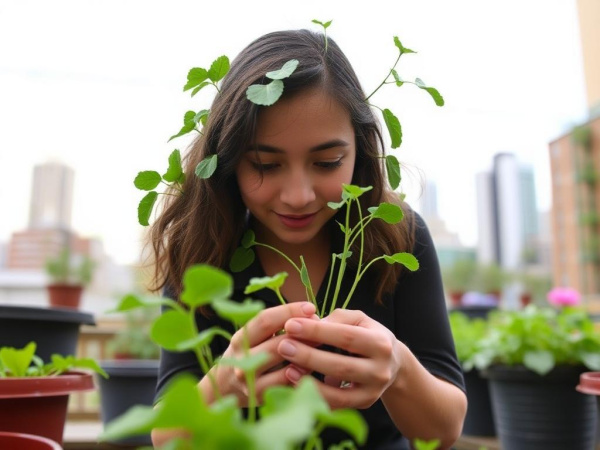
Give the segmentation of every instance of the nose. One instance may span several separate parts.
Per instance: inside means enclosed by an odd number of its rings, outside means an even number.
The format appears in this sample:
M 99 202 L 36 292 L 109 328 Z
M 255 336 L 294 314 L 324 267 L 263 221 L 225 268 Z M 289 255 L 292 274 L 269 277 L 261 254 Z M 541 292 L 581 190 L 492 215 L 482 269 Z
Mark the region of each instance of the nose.
M 295 210 L 301 210 L 315 200 L 316 197 L 312 179 L 306 172 L 299 170 L 289 174 L 289 179 L 284 181 L 281 189 L 280 198 L 282 202 Z

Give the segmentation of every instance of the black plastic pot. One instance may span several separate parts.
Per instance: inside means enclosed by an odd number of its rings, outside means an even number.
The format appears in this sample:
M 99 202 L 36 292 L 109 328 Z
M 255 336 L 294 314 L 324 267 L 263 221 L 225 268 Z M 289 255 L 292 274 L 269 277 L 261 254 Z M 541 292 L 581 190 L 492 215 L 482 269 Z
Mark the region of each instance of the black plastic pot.
M 483 376 L 488 378 L 492 401 L 493 411 L 497 432 L 502 448 L 513 450 L 589 450 L 594 448 L 596 420 L 596 407 L 594 398 L 580 393 L 574 390 L 578 383 L 580 374 L 586 370 L 583 366 L 558 366 L 545 376 L 541 376 L 521 366 L 505 366 L 499 365 L 490 367 L 483 372 Z
M 63 355 L 75 355 L 81 325 L 95 325 L 94 315 L 70 309 L 39 307 L 0 305 L 0 347 L 7 346 L 18 348 L 22 348 L 30 342 L 35 341 L 37 345 L 36 354 L 45 361 L 49 361 L 52 354 L 57 353 Z
M 498 310 L 497 306 L 478 306 L 475 305 L 471 306 L 454 306 L 449 309 L 449 312 L 456 311 L 460 312 L 466 315 L 469 319 L 479 318 L 486 319 L 491 311 Z
M 487 437 L 496 436 L 496 431 L 494 422 L 489 389 L 488 380 L 482 377 L 478 370 L 474 369 L 464 373 L 464 375 L 468 405 L 467 412 L 463 427 L 463 434 L 473 436 L 485 436 Z
M 103 361 L 99 364 L 108 373 L 109 379 L 97 376 L 101 402 L 101 417 L 104 425 L 123 414 L 134 405 L 152 405 L 157 384 L 159 360 L 133 360 L 119 360 Z M 114 441 L 113 443 L 129 445 L 152 445 L 150 435 L 143 435 Z

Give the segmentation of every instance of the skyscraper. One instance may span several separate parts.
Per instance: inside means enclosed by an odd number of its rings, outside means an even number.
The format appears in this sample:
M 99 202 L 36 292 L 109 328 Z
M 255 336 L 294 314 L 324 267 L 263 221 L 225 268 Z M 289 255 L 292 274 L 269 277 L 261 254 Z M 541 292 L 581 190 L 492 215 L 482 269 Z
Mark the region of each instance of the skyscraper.
M 70 231 L 71 223 L 74 171 L 70 168 L 64 165 L 57 163 L 47 163 L 40 165 L 36 165 L 34 171 L 30 210 L 29 229 L 39 229 L 56 228 Z
M 506 269 L 517 269 L 536 256 L 530 253 L 535 251 L 535 237 L 538 232 L 538 217 L 532 168 L 520 164 L 514 155 L 509 153 L 495 154 L 492 171 L 477 174 L 477 202 L 479 231 L 478 254 L 478 260 L 483 263 L 496 263 Z

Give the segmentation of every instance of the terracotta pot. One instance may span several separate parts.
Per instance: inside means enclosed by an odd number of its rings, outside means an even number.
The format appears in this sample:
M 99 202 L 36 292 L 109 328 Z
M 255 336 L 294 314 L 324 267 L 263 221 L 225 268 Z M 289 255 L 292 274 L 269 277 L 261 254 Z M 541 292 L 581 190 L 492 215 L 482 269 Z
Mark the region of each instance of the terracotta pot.
M 61 307 L 66 308 L 79 309 L 83 288 L 81 285 L 58 284 L 52 284 L 47 286 L 47 288 L 49 295 L 49 302 L 51 307 Z
M 528 293 L 522 293 L 520 296 L 520 300 L 522 307 L 525 307 L 532 303 L 532 295 Z
M 68 398 L 71 392 L 93 390 L 94 386 L 92 373 L 72 371 L 59 376 L 45 377 L 0 378 L 0 423 L 3 431 L 31 434 L 48 438 L 62 445 L 62 440 L 67 411 Z M 0 448 L 12 448 L 1 445 Z
M 46 438 L 29 434 L 5 432 L 0 431 L 0 448 L 14 450 L 62 450 L 62 447 L 58 443 Z
M 453 291 L 449 293 L 449 295 L 450 299 L 453 306 L 460 306 L 462 303 L 462 298 L 465 292 L 461 291 Z

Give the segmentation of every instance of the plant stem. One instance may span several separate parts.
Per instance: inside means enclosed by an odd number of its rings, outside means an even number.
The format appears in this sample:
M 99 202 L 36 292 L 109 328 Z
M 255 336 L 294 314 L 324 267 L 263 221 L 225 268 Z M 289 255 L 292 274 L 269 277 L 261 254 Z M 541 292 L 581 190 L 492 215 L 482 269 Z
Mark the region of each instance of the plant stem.
M 358 231 L 355 237 L 359 235 L 361 239 L 360 246 L 359 259 L 354 282 L 342 307 L 342 309 L 346 309 L 347 306 L 360 279 L 360 270 L 362 266 L 362 262 L 364 250 L 364 229 L 366 225 L 363 221 L 362 211 L 358 197 L 356 200 L 358 209 L 359 217 L 359 222 Z M 352 240 L 350 244 L 351 246 L 354 240 Z
M 281 289 L 277 288 L 274 290 L 278 298 L 283 305 L 287 304 L 286 303 L 280 292 L 280 290 Z
M 305 445 L 303 450 L 309 450 L 314 449 L 316 445 L 320 435 L 324 428 L 323 424 L 322 423 L 318 423 L 311 434 Z
M 332 256 L 331 267 L 328 279 L 327 287 L 326 291 L 321 310 L 318 314 L 320 318 L 323 318 L 323 316 L 326 310 L 326 305 L 329 294 L 330 287 L 334 270 L 336 258 L 335 253 L 333 253 Z
M 394 70 L 399 61 L 400 57 L 401 57 L 402 53 L 400 53 L 396 61 L 391 69 L 380 85 L 364 100 L 367 101 L 385 84 L 385 83 L 389 77 L 392 73 L 392 70 Z
M 330 315 L 335 308 L 339 294 L 341 283 L 345 269 L 348 249 L 350 231 L 349 219 L 350 221 L 350 212 L 351 200 L 348 200 L 346 204 L 345 234 L 343 252 L 337 279 L 336 286 L 330 309 Z
M 248 390 L 248 402 L 249 422 L 253 424 L 256 420 L 256 407 L 257 403 L 255 387 L 255 372 L 256 371 L 252 370 L 245 373 L 247 386 Z M 250 353 L 250 346 L 248 333 L 247 326 L 243 326 L 243 339 L 244 355 L 249 357 Z

